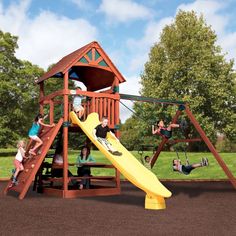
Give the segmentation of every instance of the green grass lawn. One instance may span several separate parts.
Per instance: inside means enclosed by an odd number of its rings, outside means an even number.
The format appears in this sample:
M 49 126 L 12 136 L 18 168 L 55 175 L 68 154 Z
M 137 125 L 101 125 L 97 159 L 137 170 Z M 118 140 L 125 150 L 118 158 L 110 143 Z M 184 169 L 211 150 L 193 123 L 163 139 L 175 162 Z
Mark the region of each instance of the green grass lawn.
M 202 157 L 206 157 L 209 159 L 210 167 L 204 167 L 194 170 L 190 175 L 186 176 L 182 174 L 172 171 L 172 159 L 177 157 L 174 152 L 162 152 L 157 161 L 152 171 L 157 175 L 158 178 L 165 179 L 212 179 L 227 178 L 221 168 L 215 160 L 211 153 L 189 153 L 188 155 L 191 163 L 195 163 L 199 162 Z M 16 149 L 0 149 L 0 178 L 5 178 L 11 176 L 11 171 L 13 167 L 13 162 Z M 236 153 L 221 153 L 221 158 L 222 157 L 229 168 L 233 173 L 236 177 Z M 91 170 L 93 175 L 114 175 L 114 170 L 108 169 L 95 168 Z M 98 151 L 92 151 L 93 156 L 97 162 L 110 163 L 103 154 Z M 69 155 L 69 163 L 75 163 L 79 151 L 70 150 Z M 140 157 L 137 151 L 132 151 L 133 155 L 139 159 Z M 76 175 L 76 167 L 70 167 L 71 172 Z M 184 154 L 180 154 L 183 164 L 185 161 Z M 152 155 L 152 152 L 146 152 L 145 155 Z M 48 159 L 49 163 L 52 159 Z

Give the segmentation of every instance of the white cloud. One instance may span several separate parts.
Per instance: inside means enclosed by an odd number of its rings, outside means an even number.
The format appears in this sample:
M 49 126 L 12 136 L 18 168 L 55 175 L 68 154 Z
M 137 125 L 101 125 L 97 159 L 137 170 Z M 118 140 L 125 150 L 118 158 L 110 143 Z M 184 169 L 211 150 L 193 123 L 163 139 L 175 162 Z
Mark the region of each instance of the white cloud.
M 85 0 L 71 0 L 71 2 L 75 4 L 79 9 L 81 9 L 85 10 L 86 8 L 86 10 L 90 8 L 91 6 L 90 2 Z
M 232 32 L 232 33 L 225 34 L 225 35 L 219 38 L 219 43 L 221 46 L 223 50 L 226 54 L 226 58 L 229 60 L 234 58 L 236 64 L 236 35 L 236 32 Z M 234 63 L 234 69 L 236 69 L 236 65 Z
M 117 22 L 126 22 L 131 20 L 144 19 L 149 19 L 152 15 L 152 14 L 151 10 L 143 5 L 139 4 L 134 1 L 130 0 L 102 0 L 102 1 L 99 7 L 98 11 L 104 13 L 110 22 L 116 23 Z
M 177 10 L 181 9 L 187 11 L 193 10 L 199 14 L 199 15 L 202 14 L 206 21 L 208 25 L 211 25 L 213 30 L 216 32 L 218 38 L 218 42 L 217 42 L 222 48 L 224 53 L 227 53 L 226 58 L 228 59 L 232 59 L 232 58 L 236 59 L 236 43 L 235 45 L 236 37 L 236 32 L 228 32 L 227 29 L 230 23 L 230 15 L 226 13 L 224 13 L 221 11 L 228 7 L 228 3 L 226 1 L 208 0 L 198 0 L 194 2 L 189 4 L 181 4 L 177 9 Z
M 156 22 L 155 21 L 151 21 L 147 24 L 143 37 L 137 40 L 133 39 L 128 39 L 127 41 L 127 45 L 129 49 L 129 50 L 137 52 L 133 57 L 133 59 L 131 59 L 129 68 L 131 72 L 133 72 L 139 70 L 140 73 L 146 61 L 147 61 L 148 57 L 148 52 L 150 51 L 150 47 L 155 43 L 159 41 L 159 37 L 161 32 L 164 27 L 172 22 L 173 18 L 171 17 L 166 17 Z
M 219 34 L 223 32 L 225 28 L 229 21 L 229 17 L 226 15 L 222 15 L 218 13 L 221 10 L 226 7 L 226 5 L 222 0 L 221 2 L 212 0 L 198 0 L 194 2 L 189 4 L 181 4 L 177 9 L 177 11 L 181 9 L 181 10 L 188 11 L 194 10 L 196 12 L 203 15 L 206 20 L 208 24 L 212 25 L 213 29 Z
M 126 100 L 121 100 L 121 101 L 123 104 L 120 103 L 120 118 L 122 123 L 123 123 L 129 118 L 132 116 L 133 112 L 132 113 L 129 109 L 133 110 L 132 107 L 133 109 L 133 105 L 132 101 Z M 129 108 L 124 107 L 126 106 Z M 125 106 L 123 105 L 124 103 L 125 105 Z
M 139 91 L 141 87 L 139 81 L 140 83 L 140 79 L 139 76 L 134 75 L 125 77 L 126 78 L 126 82 L 120 85 L 120 93 L 126 94 L 139 95 Z M 126 107 L 121 104 L 120 107 L 120 116 L 122 123 L 132 115 L 132 112 L 127 109 Z M 131 101 L 125 100 L 121 100 L 122 104 L 123 103 L 131 109 L 132 109 L 133 104 Z
M 140 86 L 139 81 L 140 83 L 140 79 L 139 76 L 135 75 L 131 75 L 133 76 L 129 76 L 125 77 L 126 81 L 126 82 L 120 85 L 120 93 L 130 94 L 135 95 L 139 95 Z
M 6 9 L 5 10 L 1 2 L 0 3 L 0 17 L 1 21 L 0 22 L 0 26 L 3 30 L 8 31 L 10 30 L 13 33 L 18 33 L 19 29 L 24 26 L 23 22 L 27 22 L 27 17 L 26 13 L 30 5 L 31 1 L 32 0 L 22 0 L 18 4 L 14 2 Z
M 46 69 L 51 64 L 56 62 L 61 58 L 91 41 L 95 40 L 98 34 L 97 29 L 87 21 L 79 18 L 75 19 L 70 19 L 66 17 L 59 16 L 49 11 L 43 11 L 33 19 L 30 19 L 27 14 L 31 1 L 27 0 L 22 0 L 18 5 L 14 3 L 5 9 L 1 8 L 0 15 L 0 28 L 20 37 L 18 42 L 19 48 L 16 53 L 16 56 L 22 59 L 28 60 Z

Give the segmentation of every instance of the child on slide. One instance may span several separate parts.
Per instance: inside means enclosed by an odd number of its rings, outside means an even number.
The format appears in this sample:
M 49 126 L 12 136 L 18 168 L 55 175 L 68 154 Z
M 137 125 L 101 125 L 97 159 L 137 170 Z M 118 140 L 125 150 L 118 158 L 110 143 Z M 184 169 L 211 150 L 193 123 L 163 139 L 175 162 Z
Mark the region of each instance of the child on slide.
M 22 162 L 24 157 L 25 157 L 25 144 L 23 140 L 19 140 L 21 141 L 18 141 L 17 146 L 18 150 L 14 160 L 15 171 L 14 169 L 13 171 L 12 184 L 17 185 L 18 181 L 17 183 L 17 177 L 20 171 L 23 171 L 24 169 Z
M 168 139 L 172 137 L 172 128 L 179 128 L 180 126 L 181 125 L 172 123 L 167 127 L 166 128 L 163 120 L 159 120 L 158 122 L 157 120 L 157 126 L 156 130 L 154 125 L 152 125 L 152 134 L 158 134 L 162 136 L 163 136 Z
M 41 126 L 52 127 L 56 126 L 55 125 L 54 123 L 51 125 L 50 125 L 43 123 L 43 116 L 40 114 L 38 114 L 35 118 L 35 119 L 31 128 L 28 134 L 30 139 L 36 141 L 36 145 L 31 149 L 30 148 L 29 154 L 36 155 L 38 154 L 35 152 L 43 143 L 43 142 L 38 136 Z
M 107 117 L 103 117 L 102 120 L 101 124 L 97 125 L 93 131 L 94 138 L 100 142 L 108 151 L 114 155 L 119 156 L 123 155 L 121 154 L 123 153 L 119 152 L 113 148 L 109 141 L 106 139 L 107 133 L 109 133 L 118 141 L 119 141 L 114 134 L 114 133 L 111 132 L 109 127 L 108 126 L 108 119 Z
M 186 175 L 189 175 L 191 172 L 193 170 L 200 167 L 208 166 L 209 164 L 208 159 L 206 158 L 202 158 L 202 161 L 199 163 L 188 165 L 182 165 L 180 160 L 176 159 L 173 160 L 173 171 L 177 171 Z

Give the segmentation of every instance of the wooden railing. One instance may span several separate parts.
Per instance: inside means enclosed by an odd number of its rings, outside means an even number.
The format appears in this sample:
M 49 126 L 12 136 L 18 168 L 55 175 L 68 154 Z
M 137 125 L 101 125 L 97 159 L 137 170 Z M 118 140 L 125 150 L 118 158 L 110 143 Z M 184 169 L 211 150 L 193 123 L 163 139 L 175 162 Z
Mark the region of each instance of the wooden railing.
M 90 113 L 95 112 L 99 114 L 99 116 L 100 120 L 103 116 L 106 116 L 108 118 L 109 122 L 109 126 L 112 128 L 114 128 L 117 119 L 116 119 L 119 112 L 117 110 L 117 106 L 116 104 L 118 101 L 114 99 L 104 97 L 100 97 L 98 98 L 94 97 L 84 103 L 83 104 L 85 111 L 84 118 L 86 118 Z
M 77 90 L 61 90 L 52 94 L 45 96 L 40 99 L 40 111 L 42 111 L 44 105 L 49 105 L 50 107 L 49 117 L 50 119 L 50 123 L 54 123 L 54 113 L 55 105 L 58 105 L 63 104 L 63 101 L 58 100 L 58 97 L 65 95 L 71 96 L 76 95 L 80 95 L 84 97 L 85 98 L 83 101 L 82 106 L 84 107 L 85 111 L 83 119 L 85 120 L 90 113 L 95 112 L 99 114 L 99 116 L 100 120 L 104 115 L 108 118 L 109 122 L 109 127 L 114 130 L 115 126 L 119 124 L 119 101 L 120 97 L 119 94 L 114 94 L 94 92 Z M 69 112 L 73 110 L 72 103 L 73 102 L 69 102 L 68 111 Z

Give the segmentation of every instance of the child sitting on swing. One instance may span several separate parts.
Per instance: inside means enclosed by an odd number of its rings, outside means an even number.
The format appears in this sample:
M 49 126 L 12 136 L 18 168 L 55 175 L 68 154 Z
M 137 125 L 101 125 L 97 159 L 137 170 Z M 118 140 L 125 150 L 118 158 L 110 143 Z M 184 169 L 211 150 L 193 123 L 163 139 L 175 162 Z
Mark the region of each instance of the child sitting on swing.
M 168 139 L 172 137 L 172 128 L 178 128 L 181 126 L 178 124 L 170 123 L 168 127 L 165 127 L 164 121 L 163 120 L 159 120 L 158 122 L 157 120 L 157 126 L 156 130 L 154 125 L 152 125 L 152 134 L 158 134 Z
M 177 171 L 186 175 L 189 175 L 191 172 L 193 170 L 200 167 L 208 166 L 209 164 L 208 159 L 206 158 L 202 158 L 202 161 L 199 163 L 188 165 L 182 165 L 180 160 L 178 159 L 174 159 L 173 162 L 173 171 Z

